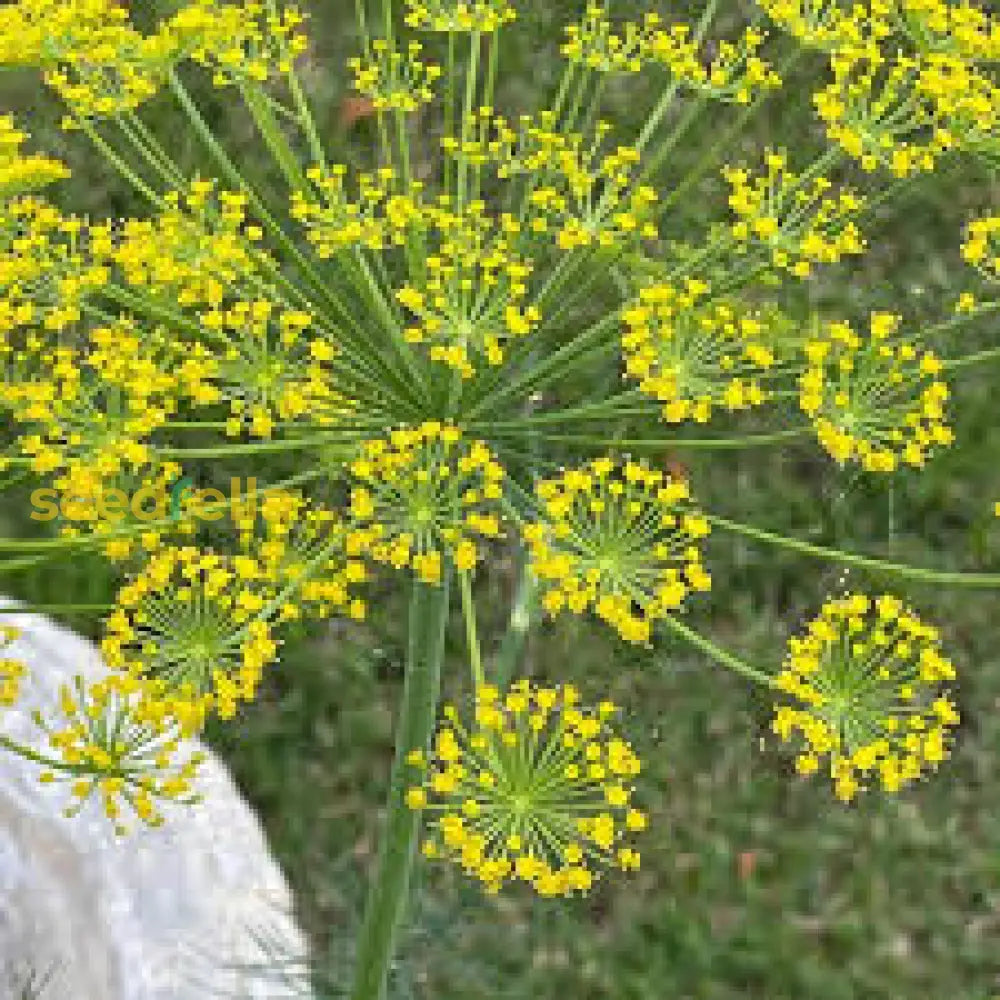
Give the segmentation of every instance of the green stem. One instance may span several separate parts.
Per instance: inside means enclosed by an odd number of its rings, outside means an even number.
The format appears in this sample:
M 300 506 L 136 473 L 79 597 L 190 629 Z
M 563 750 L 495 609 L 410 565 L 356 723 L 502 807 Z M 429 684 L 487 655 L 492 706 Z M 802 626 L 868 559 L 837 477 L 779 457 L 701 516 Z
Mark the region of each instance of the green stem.
M 357 949 L 357 961 L 352 996 L 353 1000 L 380 1000 L 384 995 L 389 967 L 393 956 L 396 931 L 404 910 L 414 858 L 420 815 L 406 806 L 407 769 L 406 758 L 410 751 L 424 747 L 431 737 L 436 713 L 445 630 L 448 614 L 449 581 L 447 577 L 438 587 L 414 581 L 410 607 L 408 655 L 402 703 L 400 709 L 386 821 L 380 852 L 377 875 L 371 887 Z
M 753 538 L 807 554 L 842 562 L 849 565 L 862 567 L 870 570 L 893 574 L 922 582 L 952 584 L 987 588 L 1000 586 L 1000 574 L 982 574 L 935 570 L 889 562 L 844 551 L 820 546 L 739 523 L 711 514 L 705 514 L 706 518 L 715 525 Z
M 991 348 L 976 353 L 959 358 L 942 361 L 943 367 L 951 369 L 982 361 L 995 360 L 1000 357 L 1000 348 Z
M 290 188 L 296 191 L 305 191 L 306 184 L 298 158 L 285 137 L 271 107 L 267 103 L 260 88 L 254 85 L 248 84 L 241 87 L 242 96 L 269 151 L 282 172 Z
M 662 621 L 665 625 L 677 634 L 705 652 L 718 662 L 737 673 L 755 682 L 770 687 L 774 687 L 774 677 L 748 664 L 690 628 L 675 617 L 668 617 Z
M 511 612 L 507 630 L 497 654 L 492 674 L 497 684 L 502 687 L 506 687 L 514 671 L 526 641 L 537 604 L 537 584 L 531 571 L 529 561 L 525 559 L 513 608 Z
M 483 670 L 480 647 L 477 634 L 476 613 L 472 592 L 471 575 L 468 571 L 461 571 L 459 575 L 463 615 L 465 623 L 469 654 L 470 664 L 474 686 L 477 690 L 485 684 L 485 678 Z

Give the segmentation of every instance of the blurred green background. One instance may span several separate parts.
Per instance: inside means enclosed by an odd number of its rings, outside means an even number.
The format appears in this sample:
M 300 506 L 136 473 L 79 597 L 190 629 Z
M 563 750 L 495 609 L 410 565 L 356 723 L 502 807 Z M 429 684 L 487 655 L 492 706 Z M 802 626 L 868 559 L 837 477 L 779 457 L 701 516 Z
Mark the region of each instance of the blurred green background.
M 767 728 L 771 708 L 758 692 L 681 643 L 662 638 L 652 653 L 633 650 L 590 621 L 564 619 L 532 628 L 521 670 L 540 678 L 574 681 L 591 700 L 609 694 L 626 709 L 631 737 L 646 765 L 640 793 L 651 814 L 640 874 L 607 878 L 585 900 L 535 901 L 518 892 L 487 898 L 452 870 L 418 863 L 413 905 L 393 974 L 393 995 L 428 1000 L 600 1000 L 736 1000 L 985 1000 L 1000 993 L 1000 784 L 995 773 L 1000 734 L 1000 666 L 995 593 L 879 579 L 852 571 L 845 585 L 872 591 L 884 586 L 908 597 L 920 614 L 939 625 L 960 672 L 962 724 L 955 752 L 938 775 L 891 799 L 871 792 L 845 808 L 823 782 L 797 779 Z M 383 577 L 371 593 L 371 618 L 363 625 L 330 622 L 288 642 L 258 701 L 210 735 L 260 816 L 296 892 L 298 916 L 315 946 L 317 981 L 334 997 L 350 980 L 351 949 L 375 852 L 391 757 L 394 713 L 400 691 L 406 601 L 399 581 Z M 717 514 L 807 539 L 922 566 L 968 570 L 1000 567 L 1000 525 L 991 514 L 1000 493 L 1000 433 L 996 428 L 995 366 L 965 368 L 954 382 L 953 411 L 958 443 L 922 471 L 859 479 L 840 472 L 813 443 L 739 451 L 664 453 L 687 464 L 698 500 Z M 864 227 L 872 252 L 801 287 L 800 306 L 833 308 L 858 321 L 873 307 L 902 312 L 909 331 L 947 316 L 960 290 L 977 286 L 957 254 L 962 224 L 975 211 L 998 203 L 998 185 L 984 169 L 962 160 L 914 183 Z M 713 592 L 691 608 L 690 624 L 752 662 L 776 667 L 788 636 L 840 581 L 838 567 L 717 531 L 709 542 Z M 84 138 L 58 131 L 59 112 L 30 73 L 0 75 L 0 102 L 33 132 L 35 145 L 67 159 L 75 176 L 53 193 L 59 205 L 101 217 L 146 212 Z M 345 60 L 357 47 L 350 0 L 311 0 L 311 45 L 302 73 L 332 159 L 366 162 L 373 137 L 370 121 L 344 122 Z M 499 109 L 513 115 L 542 105 L 558 76 L 561 27 L 582 5 L 564 0 L 533 0 L 502 49 Z M 785 144 L 802 158 L 821 141 L 806 99 L 819 67 L 806 59 L 725 154 L 731 162 L 767 143 Z M 277 193 L 282 187 L 233 91 L 215 91 L 196 72 L 189 77 L 204 114 L 250 176 Z M 113 595 L 115 576 L 100 563 L 85 561 L 57 574 L 38 572 L 0 580 L 0 589 L 34 601 L 106 601 Z M 487 654 L 502 636 L 516 575 L 510 559 L 498 559 L 476 583 Z M 657 177 L 657 188 L 668 193 L 738 112 L 711 104 Z M 669 238 L 696 240 L 724 203 L 725 188 L 714 169 L 666 222 Z M 165 95 L 142 114 L 184 169 L 212 169 Z M 604 115 L 627 135 L 649 107 L 657 80 L 608 82 Z M 933 345 L 947 358 L 996 342 L 995 321 L 982 320 Z M 466 682 L 463 629 L 456 615 L 449 630 L 446 687 L 459 698 Z M 30 530 L 14 493 L 0 499 L 0 531 L 7 535 Z M 717 38 L 758 13 L 750 4 L 726 3 Z M 178 4 L 132 4 L 137 21 L 148 24 Z M 697 17 L 699 3 L 659 5 L 664 15 Z M 656 6 L 616 2 L 616 16 Z M 70 624 L 96 635 L 99 623 L 80 617 Z

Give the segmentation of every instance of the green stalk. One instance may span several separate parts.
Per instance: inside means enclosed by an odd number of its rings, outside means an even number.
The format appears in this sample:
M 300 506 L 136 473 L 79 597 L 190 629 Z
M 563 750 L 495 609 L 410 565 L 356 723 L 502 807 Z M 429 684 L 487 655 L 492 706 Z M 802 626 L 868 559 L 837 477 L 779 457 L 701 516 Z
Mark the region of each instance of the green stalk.
M 823 547 L 706 513 L 706 518 L 715 525 L 763 541 L 807 554 L 842 562 L 849 565 L 862 567 L 870 570 L 893 574 L 921 582 L 951 584 L 988 588 L 1000 587 L 1000 574 L 970 573 L 951 571 L 942 571 L 889 562 L 848 552 L 834 548 Z
M 665 625 L 677 634 L 685 639 L 731 670 L 755 682 L 772 688 L 775 682 L 774 677 L 754 667 L 718 646 L 714 643 L 691 629 L 685 624 L 675 617 L 668 617 L 663 620 Z
M 537 608 L 537 584 L 532 573 L 527 559 L 525 559 L 513 608 L 510 615 L 508 627 L 496 656 L 492 674 L 496 684 L 502 688 L 507 686 L 518 662 L 529 632 L 533 615 Z
M 471 34 L 469 64 L 467 70 L 465 99 L 461 127 L 461 140 L 463 147 L 468 140 L 468 120 L 472 111 L 479 70 L 480 34 L 477 30 Z M 466 174 L 466 163 L 464 157 L 459 159 L 458 172 L 457 197 L 457 209 L 460 214 L 465 204 Z
M 419 826 L 419 814 L 406 805 L 407 770 L 406 757 L 410 751 L 426 746 L 432 733 L 436 714 L 440 674 L 449 604 L 449 580 L 447 576 L 438 587 L 414 580 L 409 613 L 409 639 L 405 683 L 397 728 L 395 752 L 385 824 L 376 877 L 371 887 L 357 949 L 357 961 L 351 1000 L 381 1000 L 385 992 L 388 970 L 393 956 L 396 931 L 402 917 L 407 897 Z
M 472 591 L 470 571 L 463 571 L 459 573 L 463 616 L 465 623 L 471 672 L 475 690 L 482 687 L 485 683 L 480 647 L 477 634 L 476 611 Z
M 248 84 L 240 87 L 243 99 L 268 149 L 292 190 L 301 192 L 305 190 L 307 185 L 298 158 L 292 149 L 282 131 L 273 111 L 264 98 L 263 93 L 258 86 Z

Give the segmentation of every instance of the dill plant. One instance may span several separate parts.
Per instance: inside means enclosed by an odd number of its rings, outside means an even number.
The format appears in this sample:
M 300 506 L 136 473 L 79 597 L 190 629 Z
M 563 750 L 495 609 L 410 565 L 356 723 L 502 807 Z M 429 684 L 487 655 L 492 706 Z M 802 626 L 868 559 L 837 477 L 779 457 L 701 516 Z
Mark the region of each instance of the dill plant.
M 44 750 L 0 738 L 0 744 L 39 763 L 41 780 L 66 782 L 73 812 L 94 798 L 124 835 L 130 815 L 155 826 L 171 801 L 196 804 L 198 758 L 185 756 L 183 740 L 252 699 L 293 623 L 341 614 L 363 620 L 368 582 L 395 570 L 411 594 L 406 672 L 384 836 L 356 954 L 355 998 L 381 997 L 416 854 L 455 861 L 490 892 L 519 881 L 545 897 L 586 891 L 603 871 L 638 869 L 646 813 L 632 800 L 641 765 L 612 701 L 489 674 L 481 656 L 472 583 L 500 538 L 523 545 L 525 596 L 511 616 L 512 636 L 538 615 L 586 614 L 627 642 L 653 649 L 659 633 L 677 634 L 775 696 L 774 732 L 799 744 L 798 772 L 825 771 L 845 803 L 868 786 L 894 793 L 944 760 L 958 716 L 948 685 L 957 677 L 937 634 L 892 593 L 830 598 L 776 669 L 746 663 L 687 624 L 712 580 L 702 543 L 713 528 L 894 576 L 958 586 L 996 587 L 1000 575 L 938 572 L 814 545 L 702 510 L 695 484 L 649 460 L 664 448 L 821 447 L 833 462 L 874 475 L 923 466 L 950 443 L 948 374 L 997 352 L 941 360 L 926 343 L 997 308 L 1000 220 L 968 219 L 960 253 L 982 279 L 933 330 L 906 330 L 902 315 L 882 311 L 863 318 L 795 311 L 795 287 L 866 249 L 869 213 L 944 159 L 1000 154 L 1000 24 L 965 0 L 759 0 L 754 24 L 711 45 L 715 2 L 690 26 L 653 11 L 626 23 L 601 4 L 582 5 L 561 46 L 562 78 L 551 100 L 533 109 L 495 108 L 502 33 L 518 31 L 518 5 L 504 0 L 357 0 L 358 54 L 347 65 L 355 92 L 369 103 L 378 141 L 362 171 L 331 162 L 297 66 L 309 46 L 303 14 L 292 5 L 192 0 L 143 34 L 111 0 L 23 0 L 0 9 L 0 66 L 32 67 L 65 104 L 63 127 L 93 144 L 149 204 L 148 216 L 116 221 L 81 218 L 41 193 L 69 175 L 64 163 L 34 151 L 10 115 L 0 120 L 0 400 L 14 434 L 3 465 L 72 499 L 56 538 L 3 540 L 1 573 L 97 551 L 114 565 L 122 586 L 104 621 L 105 681 L 63 691 L 60 719 L 37 718 Z M 783 84 L 783 69 L 802 57 L 820 65 L 824 82 L 810 100 L 827 144 L 813 162 L 767 147 L 751 163 L 709 159 L 672 187 L 660 181 L 662 167 L 694 121 L 734 104 L 738 130 Z M 224 513 L 225 496 L 159 520 L 99 508 L 106 491 L 168 490 L 183 482 L 187 461 L 238 458 L 260 483 L 259 505 L 232 512 L 228 546 L 203 540 L 199 523 Z M 285 187 L 257 191 L 211 131 L 180 75 L 193 65 L 247 108 Z M 211 172 L 187 177 L 142 118 L 145 103 L 165 91 L 205 148 Z M 709 169 L 728 186 L 728 206 L 691 246 L 666 240 L 675 203 Z M 601 118 L 605 80 L 634 73 L 653 76 L 658 97 L 636 137 Z M 438 703 L 445 620 L 456 593 L 468 635 L 469 711 Z M 25 677 L 14 631 L 3 632 L 0 703 L 14 704 Z M 773 432 L 709 437 L 702 425 L 751 410 L 773 417 Z M 266 461 L 289 456 L 296 474 L 272 482 Z

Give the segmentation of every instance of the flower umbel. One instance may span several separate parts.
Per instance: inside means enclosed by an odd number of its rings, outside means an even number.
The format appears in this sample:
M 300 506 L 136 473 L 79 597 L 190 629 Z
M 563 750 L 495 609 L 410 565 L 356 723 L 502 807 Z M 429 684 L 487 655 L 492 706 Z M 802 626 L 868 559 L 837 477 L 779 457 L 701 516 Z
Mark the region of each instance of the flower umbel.
M 627 330 L 621 335 L 626 374 L 639 380 L 639 390 L 663 403 L 662 416 L 670 424 L 689 418 L 706 423 L 714 407 L 722 406 L 731 411 L 762 404 L 767 398 L 757 376 L 775 363 L 774 353 L 766 343 L 764 325 L 757 314 L 739 315 L 731 304 L 699 302 L 709 291 L 707 284 L 689 279 L 683 290 L 667 283 L 641 288 L 638 300 L 622 313 Z
M 867 472 L 893 472 L 901 460 L 910 466 L 922 467 L 932 446 L 951 444 L 954 434 L 944 421 L 943 405 L 950 395 L 945 383 L 934 378 L 942 369 L 942 362 L 930 351 L 921 352 L 912 344 L 892 337 L 899 324 L 900 317 L 885 313 L 872 313 L 868 338 L 862 338 L 845 322 L 832 323 L 821 337 L 807 341 L 804 349 L 810 364 L 800 379 L 800 407 L 812 418 L 820 443 L 840 464 L 856 459 Z
M 394 431 L 388 438 L 364 442 L 360 456 L 350 465 L 356 484 L 351 493 L 351 512 L 354 530 L 348 539 L 348 553 L 363 555 L 398 569 L 409 566 L 424 583 L 440 581 L 443 555 L 447 553 L 459 570 L 470 570 L 482 556 L 475 539 L 492 539 L 500 535 L 500 519 L 496 511 L 501 496 L 504 471 L 481 441 L 463 442 L 458 427 L 431 421 L 418 427 Z
M 36 712 L 35 721 L 47 734 L 51 748 L 60 755 L 61 766 L 40 773 L 41 782 L 69 781 L 73 804 L 66 809 L 67 815 L 75 814 L 90 797 L 97 797 L 120 835 L 127 832 L 121 819 L 122 805 L 126 805 L 146 824 L 154 827 L 163 823 L 156 802 L 171 800 L 190 805 L 198 801 L 191 784 L 204 755 L 196 752 L 184 758 L 176 722 L 150 711 L 149 698 L 156 698 L 156 687 L 132 677 L 112 675 L 87 687 L 78 676 L 73 688 L 63 685 L 60 696 L 60 723 L 54 726 Z
M 430 752 L 416 749 L 407 761 L 424 773 L 423 781 L 406 792 L 408 806 L 427 811 L 431 827 L 422 849 L 426 857 L 452 859 L 494 893 L 506 882 L 524 881 L 543 897 L 587 891 L 601 871 L 612 866 L 626 870 L 639 868 L 640 854 L 627 843 L 628 835 L 646 828 L 646 815 L 631 805 L 632 778 L 640 772 L 640 762 L 628 743 L 615 734 L 609 722 L 617 710 L 613 703 L 604 700 L 596 710 L 580 707 L 575 687 L 543 688 L 523 680 L 515 682 L 504 697 L 491 684 L 478 687 L 474 721 L 466 728 L 454 706 L 448 706 Z
M 941 762 L 948 752 L 949 730 L 959 722 L 958 712 L 941 684 L 955 679 L 954 667 L 940 654 L 938 629 L 924 624 L 895 597 L 887 595 L 872 599 L 858 593 L 827 601 L 817 618 L 808 625 L 806 636 L 790 639 L 787 664 L 775 683 L 778 689 L 794 696 L 797 705 L 777 707 L 772 727 L 784 742 L 798 732 L 805 747 L 795 761 L 799 773 L 814 773 L 827 756 L 837 797 L 845 801 L 852 799 L 867 776 L 877 777 L 884 791 L 895 792 Z
M 607 457 L 595 460 L 586 468 L 565 471 L 558 479 L 541 482 L 536 489 L 546 519 L 524 527 L 523 534 L 528 545 L 532 570 L 543 583 L 543 607 L 553 615 L 565 608 L 580 614 L 589 607 L 628 641 L 648 642 L 653 621 L 680 607 L 689 591 L 709 591 L 712 579 L 702 566 L 698 541 L 710 533 L 708 521 L 682 501 L 688 500 L 688 485 L 644 464 L 630 461 L 618 463 Z

